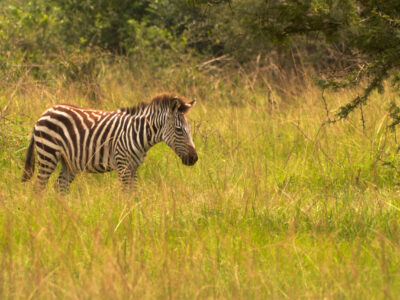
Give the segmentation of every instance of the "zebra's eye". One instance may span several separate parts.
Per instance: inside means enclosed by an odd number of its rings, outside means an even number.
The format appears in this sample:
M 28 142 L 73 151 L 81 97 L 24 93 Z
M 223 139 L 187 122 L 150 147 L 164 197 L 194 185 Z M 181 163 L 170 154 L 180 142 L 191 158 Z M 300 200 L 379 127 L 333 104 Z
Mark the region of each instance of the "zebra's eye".
M 180 134 L 181 133 L 183 133 L 183 129 L 181 127 L 177 127 L 176 126 L 175 131 Z

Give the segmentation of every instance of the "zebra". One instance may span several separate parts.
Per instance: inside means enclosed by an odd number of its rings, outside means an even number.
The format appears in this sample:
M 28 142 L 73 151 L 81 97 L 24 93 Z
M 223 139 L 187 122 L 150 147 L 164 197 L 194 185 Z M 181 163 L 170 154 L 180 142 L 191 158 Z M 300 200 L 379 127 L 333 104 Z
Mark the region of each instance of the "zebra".
M 34 148 L 36 148 L 38 163 L 37 185 L 41 190 L 45 187 L 50 176 L 54 171 L 58 163 L 61 162 L 61 170 L 55 184 L 56 189 L 63 194 L 67 194 L 71 184 L 77 174 L 83 171 L 91 173 L 102 173 L 117 170 L 120 179 L 125 188 L 130 188 L 135 185 L 137 178 L 137 169 L 143 162 L 149 149 L 154 145 L 163 141 L 181 158 L 183 164 L 190 166 L 195 164 L 199 158 L 191 135 L 191 128 L 184 115 L 195 105 L 196 101 L 186 102 L 180 97 L 165 93 L 154 97 L 150 103 L 142 103 L 134 107 L 123 108 L 113 111 L 105 111 L 79 107 L 67 104 L 62 104 L 53 106 L 44 112 L 35 124 L 27 152 L 22 182 L 28 181 L 33 175 L 35 167 L 35 161 Z

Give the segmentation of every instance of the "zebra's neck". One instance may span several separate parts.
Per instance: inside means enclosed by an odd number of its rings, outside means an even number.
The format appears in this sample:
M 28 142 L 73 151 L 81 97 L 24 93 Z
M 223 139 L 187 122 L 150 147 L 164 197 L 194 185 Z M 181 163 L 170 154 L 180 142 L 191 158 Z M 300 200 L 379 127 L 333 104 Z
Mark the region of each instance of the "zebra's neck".
M 163 116 L 154 112 L 151 114 L 144 114 L 133 116 L 130 123 L 130 127 L 128 131 L 130 136 L 133 138 L 133 142 L 138 146 L 136 147 L 145 153 L 153 146 L 158 143 L 162 141 L 162 129 L 165 122 Z

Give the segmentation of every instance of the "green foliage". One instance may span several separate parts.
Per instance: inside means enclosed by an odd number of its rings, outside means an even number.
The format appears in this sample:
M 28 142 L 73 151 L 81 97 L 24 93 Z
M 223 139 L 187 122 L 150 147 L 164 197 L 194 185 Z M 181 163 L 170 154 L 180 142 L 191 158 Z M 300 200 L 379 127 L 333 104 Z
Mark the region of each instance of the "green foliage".
M 60 33 L 65 44 L 74 46 L 79 43 L 82 47 L 97 47 L 117 53 L 126 53 L 127 49 L 122 46 L 126 39 L 131 38 L 132 44 L 136 43 L 134 37 L 129 29 L 131 19 L 140 22 L 148 15 L 147 8 L 151 1 L 145 0 L 137 0 L 133 1 L 125 0 L 106 1 L 100 0 L 88 0 L 84 1 L 78 0 L 68 0 L 64 1 L 49 1 L 57 7 L 57 18 L 61 25 Z
M 384 81 L 389 77 L 394 77 L 400 63 L 400 2 L 396 0 L 381 1 L 377 0 L 366 1 L 348 0 L 327 1 L 323 0 L 256 1 L 236 1 L 194 1 L 199 5 L 219 4 L 217 6 L 229 6 L 232 10 L 235 21 L 228 21 L 223 16 L 228 28 L 237 22 L 243 30 L 242 39 L 251 50 L 243 51 L 244 47 L 240 47 L 236 34 L 230 34 L 234 39 L 235 46 L 239 46 L 243 59 L 250 54 L 254 55 L 254 50 L 262 54 L 262 48 L 271 53 L 271 48 L 268 43 L 273 43 L 281 46 L 301 48 L 301 54 L 307 53 L 306 49 L 311 45 L 317 53 L 325 52 L 318 61 L 313 63 L 314 66 L 325 66 L 328 71 L 334 71 L 334 77 L 322 83 L 322 87 L 350 87 L 367 81 L 367 85 L 361 95 L 339 109 L 337 119 L 345 118 L 358 107 L 366 103 L 373 90 L 382 91 Z M 334 58 L 329 60 L 327 53 L 332 52 L 333 48 Z M 256 41 L 258 47 L 253 45 L 251 41 Z M 307 41 L 300 39 L 298 37 L 306 37 Z
M 39 0 L 26 2 L 24 1 L 19 2 L 13 1 L 2 1 L 0 4 L 0 35 L 1 39 L 0 46 L 0 70 L 3 71 L 7 79 L 12 79 L 12 75 L 18 77 L 25 73 L 27 69 L 32 69 L 32 74 L 40 76 L 44 74 L 39 74 L 38 65 L 43 63 L 43 54 L 47 55 L 56 51 L 55 40 L 51 37 L 55 33 L 56 21 L 51 14 L 51 10 L 48 6 L 48 2 Z
M 37 80 L 53 83 L 60 74 L 65 77 L 67 83 L 72 82 L 87 95 L 93 95 L 90 85 L 97 86 L 95 90 L 101 91 L 99 84 L 100 77 L 99 66 L 103 65 L 106 56 L 107 63 L 120 55 L 130 58 L 130 70 L 137 70 L 146 65 L 158 69 L 174 64 L 194 62 L 200 57 L 205 61 L 211 61 L 215 67 L 224 67 L 224 62 L 230 61 L 230 68 L 246 68 L 269 67 L 283 73 L 301 78 L 306 69 L 312 69 L 324 80 L 320 80 L 322 88 L 337 87 L 347 88 L 362 85 L 365 89 L 351 101 L 338 110 L 335 120 L 345 118 L 358 107 L 367 103 L 372 91 L 383 91 L 385 79 L 391 78 L 398 83 L 396 72 L 400 62 L 400 3 L 395 0 L 382 1 L 334 0 L 271 1 L 255 0 L 215 1 L 194 1 L 172 0 L 158 1 L 138 0 L 134 1 L 122 0 L 105 1 L 101 0 L 68 0 L 64 1 L 48 0 L 5 0 L 0 3 L 0 75 L 7 83 L 29 74 Z
M 340 44 L 344 45 L 345 52 L 349 52 L 353 57 L 354 63 L 348 62 L 351 72 L 342 81 L 341 86 L 345 87 L 351 85 L 358 84 L 364 80 L 368 80 L 368 85 L 364 90 L 363 94 L 341 108 L 337 115 L 339 119 L 345 118 L 356 108 L 365 103 L 373 90 L 382 91 L 384 80 L 388 78 L 398 66 L 400 62 L 400 18 L 400 3 L 394 0 L 390 1 L 352 1 L 348 0 L 334 1 L 316 1 L 286 1 L 282 3 L 278 1 L 273 1 L 269 4 L 264 5 L 264 10 L 260 12 L 259 17 L 253 27 L 268 38 L 273 40 L 274 38 L 278 41 L 289 39 L 294 35 L 302 35 L 317 32 L 323 33 L 327 43 Z

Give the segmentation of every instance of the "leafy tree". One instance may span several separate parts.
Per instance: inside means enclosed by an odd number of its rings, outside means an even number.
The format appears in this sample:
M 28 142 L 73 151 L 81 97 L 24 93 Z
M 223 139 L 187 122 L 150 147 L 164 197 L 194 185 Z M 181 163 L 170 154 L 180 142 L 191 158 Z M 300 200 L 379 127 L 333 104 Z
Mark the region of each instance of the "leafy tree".
M 388 77 L 396 87 L 400 85 L 400 73 L 398 69 L 400 62 L 400 1 L 396 0 L 190 0 L 111 0 L 5 0 L 0 3 L 0 69 L 9 77 L 11 65 L 23 65 L 29 62 L 39 78 L 46 77 L 51 70 L 40 70 L 35 66 L 46 65 L 50 61 L 73 57 L 73 62 L 62 63 L 66 66 L 75 65 L 74 70 L 96 69 L 96 63 L 81 53 L 95 49 L 109 53 L 127 55 L 137 59 L 153 61 L 158 66 L 168 63 L 173 56 L 177 59 L 186 52 L 206 56 L 231 55 L 238 63 L 245 64 L 260 53 L 267 54 L 276 49 L 287 49 L 294 46 L 306 48 L 312 46 L 320 59 L 314 62 L 314 66 L 325 65 L 338 72 L 328 80 L 320 80 L 322 88 L 340 88 L 367 82 L 367 86 L 360 95 L 340 109 L 335 120 L 347 117 L 350 112 L 367 102 L 369 95 L 375 90 L 381 91 Z M 399 109 L 393 104 L 391 112 L 396 124 L 400 122 Z M 335 54 L 328 57 L 323 51 L 333 49 Z M 84 59 L 76 59 L 80 54 Z M 64 72 L 71 73 L 68 67 Z
M 92 47 L 97 46 L 103 49 L 118 53 L 126 53 L 126 49 L 122 46 L 123 42 L 129 34 L 129 22 L 132 20 L 141 21 L 148 14 L 147 9 L 151 1 L 147 0 L 115 0 L 111 1 L 99 0 L 51 0 L 52 4 L 57 8 L 57 12 L 56 16 L 60 23 L 61 27 L 61 33 L 66 44 L 69 45 L 75 45 L 80 43 L 83 47 Z
M 217 1 L 198 0 L 189 2 L 196 5 L 213 7 L 221 5 L 228 6 L 233 10 L 239 8 L 241 16 L 240 22 L 248 29 L 246 33 L 253 39 L 270 41 L 279 45 L 290 45 L 297 41 L 299 36 L 305 36 L 314 40 L 323 37 L 324 43 L 336 46 L 337 56 L 346 58 L 346 72 L 341 72 L 342 76 L 328 80 L 321 80 L 320 85 L 324 88 L 341 88 L 359 84 L 364 81 L 368 82 L 362 94 L 339 109 L 336 120 L 346 118 L 354 109 L 366 103 L 370 94 L 375 90 L 382 91 L 385 79 L 391 78 L 394 85 L 399 86 L 400 80 L 400 72 L 397 71 L 400 64 L 400 0 L 305 0 L 231 1 L 225 0 Z M 395 119 L 395 124 L 400 123 L 400 116 L 398 107 L 394 104 L 391 109 L 391 114 Z

